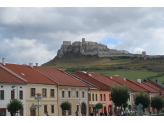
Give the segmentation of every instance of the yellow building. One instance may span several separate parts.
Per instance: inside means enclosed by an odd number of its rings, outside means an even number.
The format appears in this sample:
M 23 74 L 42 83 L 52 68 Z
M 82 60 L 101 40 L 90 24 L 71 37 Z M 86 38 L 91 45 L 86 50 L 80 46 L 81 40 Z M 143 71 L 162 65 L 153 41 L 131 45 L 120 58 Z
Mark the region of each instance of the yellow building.
M 76 86 L 78 87 L 72 86 L 59 86 L 59 106 L 60 106 L 62 102 L 67 101 L 71 103 L 71 108 L 68 112 L 68 115 L 74 116 L 76 115 L 75 112 L 78 111 L 78 115 L 81 116 L 83 115 L 81 114 L 86 114 L 87 117 L 89 113 L 88 112 L 88 87 L 80 87 Z M 61 107 L 59 107 L 59 116 L 65 115 L 65 111 L 62 111 Z
M 58 115 L 60 116 L 68 114 L 68 115 L 72 115 L 74 116 L 76 111 L 78 111 L 78 115 L 82 115 L 83 114 L 88 115 L 88 92 L 89 86 L 83 82 L 67 73 L 63 71 L 56 68 L 44 67 L 34 67 L 35 70 L 41 73 L 47 77 L 54 81 L 58 84 L 58 99 L 57 97 L 58 103 L 58 110 L 59 114 Z M 66 113 L 64 110 L 63 112 L 60 106 L 62 102 L 67 101 L 71 103 L 71 108 L 69 111 L 69 113 Z
M 45 114 L 46 110 L 50 116 L 57 116 L 58 114 L 58 112 L 57 108 L 58 110 L 57 99 L 57 89 L 56 85 L 39 84 L 27 84 L 26 87 L 26 104 L 27 110 L 26 108 L 27 114 L 26 112 L 27 116 L 36 116 L 40 115 L 41 116 L 46 116 Z M 38 94 L 37 93 L 43 94 L 41 96 L 41 101 L 40 99 L 38 104 L 38 100 L 33 99 L 37 97 L 38 96 L 34 94 Z M 35 106 L 40 105 L 42 106 L 40 107 L 39 108 L 39 115 L 38 112 L 38 108 Z

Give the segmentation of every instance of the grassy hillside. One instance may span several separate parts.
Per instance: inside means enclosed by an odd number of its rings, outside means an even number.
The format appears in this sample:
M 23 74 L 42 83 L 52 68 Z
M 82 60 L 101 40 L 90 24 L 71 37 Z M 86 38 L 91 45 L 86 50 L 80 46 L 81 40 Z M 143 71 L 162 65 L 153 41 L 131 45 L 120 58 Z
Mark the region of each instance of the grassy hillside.
M 114 75 L 118 75 L 122 77 L 123 78 L 127 78 L 131 80 L 137 80 L 138 77 L 142 79 L 142 80 L 150 76 L 155 76 L 159 73 L 154 72 L 150 72 L 138 71 L 102 71 L 100 72 L 106 75 L 110 75 L 113 76 Z M 96 73 L 99 73 L 97 70 Z
M 64 57 L 60 58 L 55 58 L 52 60 L 42 65 L 42 66 L 53 67 L 57 67 L 65 70 L 69 68 L 70 69 L 91 69 L 96 70 L 97 67 L 99 71 L 100 70 L 106 69 L 109 70 L 124 70 L 143 71 L 160 72 L 164 72 L 164 59 L 152 59 L 142 60 L 142 58 L 138 58 L 122 57 L 104 58 L 100 58 L 96 56 L 90 56 L 92 55 L 84 56 L 80 56 L 76 54 L 66 54 Z
M 56 67 L 60 69 L 64 69 L 64 70 L 72 72 L 80 70 L 81 71 L 89 71 L 94 72 L 103 73 L 107 74 L 112 75 L 116 74 L 117 76 L 119 73 L 120 76 L 135 80 L 139 77 L 143 79 L 148 77 L 155 76 L 158 74 L 163 73 L 164 71 L 164 59 L 152 59 L 142 60 L 142 58 L 138 58 L 122 57 L 103 58 L 99 58 L 99 57 L 95 55 L 95 56 L 90 55 L 86 56 L 83 55 L 79 56 L 78 54 L 74 54 L 71 53 L 67 54 L 64 57 L 60 58 L 55 58 L 48 62 L 42 65 L 42 66 L 49 67 Z M 163 81 L 164 76 L 160 76 L 161 82 L 163 82 L 164 80 Z

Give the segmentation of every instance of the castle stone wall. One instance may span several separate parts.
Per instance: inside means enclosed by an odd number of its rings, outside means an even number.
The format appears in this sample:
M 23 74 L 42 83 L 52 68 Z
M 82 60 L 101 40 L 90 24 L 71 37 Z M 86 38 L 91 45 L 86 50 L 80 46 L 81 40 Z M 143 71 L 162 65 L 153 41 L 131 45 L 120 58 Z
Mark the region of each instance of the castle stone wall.
M 75 41 L 77 42 L 73 42 L 72 45 L 75 46 L 80 46 L 82 43 L 79 41 Z
M 63 45 L 71 45 L 71 41 L 63 41 Z
M 132 54 L 125 50 L 122 50 L 110 49 L 106 46 L 108 45 L 98 44 L 97 42 L 85 41 L 85 38 L 82 38 L 82 42 L 78 41 L 73 42 L 71 46 L 71 41 L 63 41 L 63 44 L 59 50 L 58 49 L 57 57 L 61 58 L 65 53 L 70 52 L 77 53 L 85 55 L 98 55 L 98 57 L 117 57 L 121 56 L 138 57 L 142 57 L 143 59 L 152 58 L 164 58 L 164 55 L 146 55 L 146 51 L 144 51 L 140 54 Z

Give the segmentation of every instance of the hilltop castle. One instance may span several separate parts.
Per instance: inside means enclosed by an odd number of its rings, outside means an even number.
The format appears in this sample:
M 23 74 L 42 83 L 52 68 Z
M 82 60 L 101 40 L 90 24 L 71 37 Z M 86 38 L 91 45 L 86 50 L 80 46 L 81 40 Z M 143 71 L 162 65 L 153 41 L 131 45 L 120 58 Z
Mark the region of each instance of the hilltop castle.
M 60 57 L 64 56 L 64 54 L 68 52 L 79 53 L 83 55 L 98 55 L 98 57 L 114 57 L 121 56 L 138 57 L 142 57 L 144 60 L 148 58 L 162 58 L 160 57 L 164 58 L 164 55 L 146 55 L 146 51 L 143 51 L 142 54 L 132 54 L 125 50 L 122 50 L 110 49 L 106 46 L 108 45 L 98 44 L 97 42 L 85 41 L 85 38 L 82 38 L 82 42 L 78 41 L 76 41 L 71 44 L 71 41 L 63 41 L 63 43 L 60 49 L 58 50 L 57 57 L 62 58 Z

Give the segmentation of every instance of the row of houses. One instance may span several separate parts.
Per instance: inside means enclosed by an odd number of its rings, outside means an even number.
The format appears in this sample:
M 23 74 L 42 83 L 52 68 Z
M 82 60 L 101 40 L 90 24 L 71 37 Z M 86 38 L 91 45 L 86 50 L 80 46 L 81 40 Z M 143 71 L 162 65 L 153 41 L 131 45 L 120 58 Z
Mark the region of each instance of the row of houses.
M 128 105 L 127 109 L 133 109 L 134 101 L 134 97 L 137 91 L 144 91 L 149 93 L 150 98 L 156 95 L 164 95 L 164 88 L 161 86 L 155 84 L 157 83 L 145 82 L 141 82 L 141 78 L 134 81 L 121 77 L 117 75 L 113 76 L 109 76 L 101 74 L 81 71 L 73 72 L 75 73 L 66 72 L 57 68 L 45 67 L 38 66 L 38 64 L 34 65 L 31 63 L 28 65 L 22 65 L 6 63 L 4 57 L 0 66 L 0 116 L 10 116 L 10 113 L 7 111 L 6 106 L 12 98 L 20 99 L 23 103 L 23 108 L 17 113 L 14 115 L 23 116 L 36 116 L 38 115 L 45 116 L 45 113 L 47 110 L 50 116 L 60 116 L 65 115 L 65 112 L 61 110 L 60 104 L 64 101 L 68 101 L 71 103 L 71 107 L 69 111 L 68 110 L 68 115 L 74 116 L 77 110 L 79 115 L 86 114 L 87 116 L 92 113 L 96 115 L 97 110 L 95 106 L 98 103 L 103 103 L 103 108 L 99 112 L 105 113 L 114 112 L 116 108 L 111 99 L 111 94 L 110 87 L 114 84 L 122 85 L 126 85 L 129 87 L 129 91 L 130 97 L 128 101 Z M 38 103 L 35 99 L 38 93 L 42 94 L 40 102 L 41 107 L 39 109 L 39 115 L 38 112 L 38 106 L 37 108 Z M 151 106 L 149 106 L 147 110 L 152 112 Z

